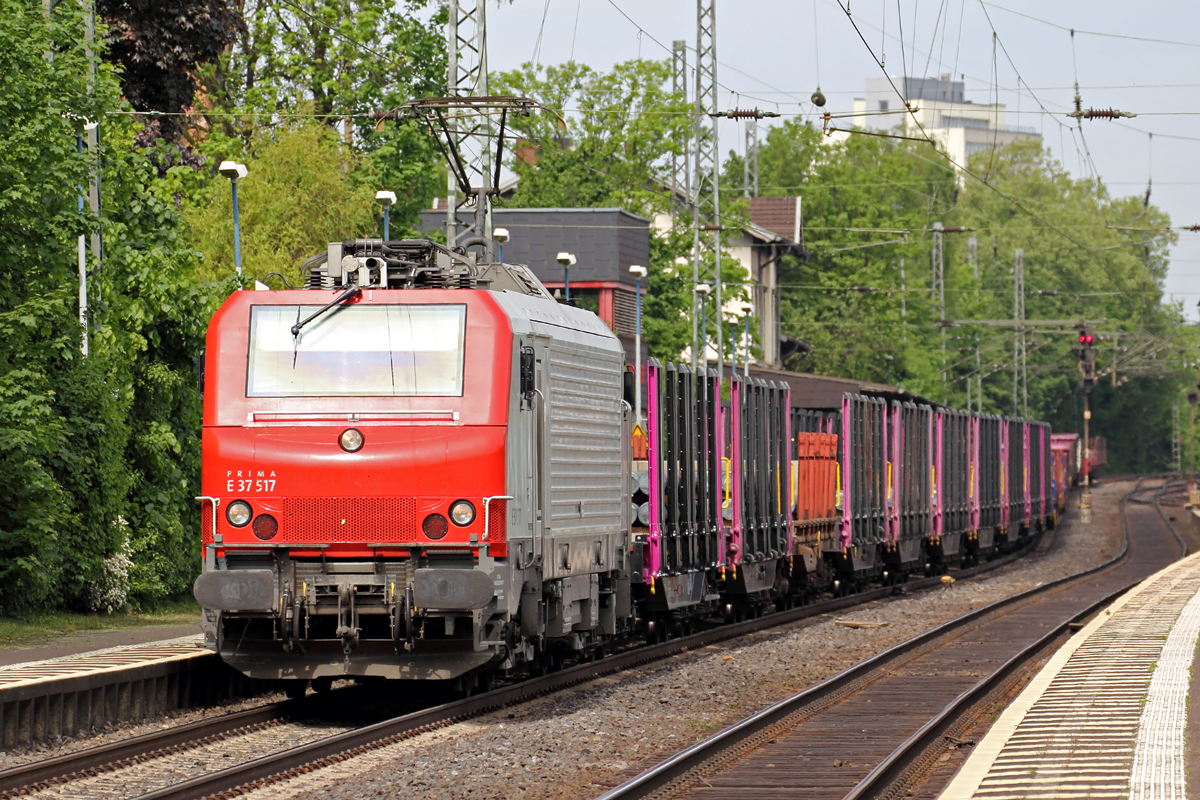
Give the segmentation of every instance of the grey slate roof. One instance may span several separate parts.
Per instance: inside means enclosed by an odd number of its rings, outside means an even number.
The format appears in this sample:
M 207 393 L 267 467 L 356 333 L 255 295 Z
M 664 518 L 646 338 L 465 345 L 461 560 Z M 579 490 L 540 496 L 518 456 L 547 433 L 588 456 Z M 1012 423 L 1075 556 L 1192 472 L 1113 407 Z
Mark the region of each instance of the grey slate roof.
M 543 282 L 563 282 L 563 269 L 556 261 L 557 252 L 564 251 L 575 254 L 577 262 L 570 270 L 570 282 L 616 281 L 633 286 L 635 281 L 628 271 L 630 264 L 648 265 L 650 220 L 616 208 L 494 209 L 492 225 L 508 229 L 510 238 L 502 247 L 505 262 L 527 264 Z M 422 223 L 426 230 L 437 230 L 444 225 L 445 213 L 440 211 L 422 211 Z

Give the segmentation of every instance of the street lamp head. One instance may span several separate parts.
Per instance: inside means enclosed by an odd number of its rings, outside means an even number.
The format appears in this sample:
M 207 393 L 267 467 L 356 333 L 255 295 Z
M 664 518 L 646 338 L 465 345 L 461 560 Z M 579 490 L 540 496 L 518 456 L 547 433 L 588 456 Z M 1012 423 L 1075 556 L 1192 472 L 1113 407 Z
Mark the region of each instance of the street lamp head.
M 381 190 L 376 193 L 375 198 L 376 202 L 387 208 L 395 204 L 397 199 L 396 194 L 391 191 Z
M 639 265 L 630 265 L 629 270 L 630 274 L 634 275 L 637 279 L 645 278 L 648 273 L 646 267 Z
M 498 227 L 493 230 L 493 239 L 501 244 L 505 243 L 509 240 L 510 236 L 509 232 L 506 228 Z
M 238 163 L 231 160 L 227 160 L 222 162 L 218 168 L 218 172 L 224 176 L 233 180 L 246 177 L 248 173 L 247 167 L 243 164 Z
M 568 267 L 576 263 L 576 258 L 574 254 L 567 252 L 559 252 L 556 258 L 557 262 L 564 267 Z
M 742 302 L 738 307 L 741 312 L 743 316 L 749 316 L 753 313 L 754 309 L 753 305 L 747 302 Z
M 708 284 L 702 283 L 695 286 L 694 292 L 702 297 L 706 296 L 710 292 L 711 288 Z

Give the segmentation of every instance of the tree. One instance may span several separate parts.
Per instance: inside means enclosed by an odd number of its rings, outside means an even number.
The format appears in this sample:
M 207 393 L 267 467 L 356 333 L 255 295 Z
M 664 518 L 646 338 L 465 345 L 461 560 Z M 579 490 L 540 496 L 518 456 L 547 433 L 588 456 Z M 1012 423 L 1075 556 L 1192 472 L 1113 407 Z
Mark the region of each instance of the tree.
M 512 118 L 509 125 L 522 139 L 515 147 L 524 155 L 511 157 L 510 164 L 521 180 L 510 206 L 522 207 L 619 207 L 648 216 L 669 212 L 675 200 L 661 177 L 671 157 L 679 153 L 692 125 L 691 109 L 682 93 L 674 94 L 665 87 L 670 75 L 667 62 L 636 60 L 617 64 L 610 73 L 601 73 L 575 62 L 542 68 L 529 64 L 491 77 L 497 92 L 536 99 L 552 112 Z
M 301 263 L 328 243 L 375 235 L 374 184 L 355 180 L 365 160 L 344 143 L 327 127 L 314 122 L 300 122 L 263 135 L 252 144 L 248 176 L 238 182 L 243 261 L 246 275 L 263 281 L 274 272 L 293 285 L 301 285 L 306 277 L 298 271 Z M 206 258 L 198 274 L 205 279 L 219 279 L 234 274 L 231 190 L 227 180 L 219 177 L 211 186 L 211 200 L 192 204 L 186 212 L 190 239 Z M 274 286 L 282 287 L 280 280 L 272 279 Z
M 122 93 L 134 108 L 143 111 L 167 112 L 160 122 L 162 131 L 172 140 L 183 130 L 173 115 L 187 110 L 192 104 L 197 86 L 195 75 L 199 67 L 215 60 L 244 28 L 240 13 L 226 0 L 96 0 L 96 11 L 108 27 L 105 35 L 106 59 L 120 68 Z
M 1195 328 L 1182 323 L 1181 308 L 1162 303 L 1169 247 L 1174 240 L 1168 216 L 1145 198 L 1113 198 L 1098 181 L 1073 179 L 1038 141 L 1019 141 L 994 153 L 975 156 L 989 159 L 989 185 L 966 183 L 952 219 L 955 224 L 981 229 L 981 266 L 979 283 L 959 282 L 963 294 L 977 296 L 976 313 L 985 319 L 1013 316 L 1013 280 L 1011 274 L 1015 248 L 1023 249 L 1027 319 L 1090 320 L 1096 322 L 1098 360 L 1103 370 L 1124 346 L 1153 340 L 1155 355 L 1127 385 L 1116 387 L 1105 377 L 1091 394 L 1092 434 L 1108 437 L 1110 466 L 1113 471 L 1160 470 L 1168 467 L 1171 405 L 1191 384 L 1190 355 L 1200 341 Z M 1028 334 L 1028 390 L 1030 415 L 1050 420 L 1057 430 L 1081 430 L 1082 401 L 1075 330 Z M 985 363 L 997 364 L 984 385 L 987 409 L 1012 414 L 1011 334 L 984 336 Z
M 335 131 L 361 158 L 354 158 L 354 181 L 397 192 L 398 201 L 391 211 L 391 228 L 398 236 L 415 233 L 420 214 L 445 185 L 445 171 L 436 142 L 416 120 L 376 127 L 369 114 L 392 109 L 415 97 L 444 94 L 446 65 L 444 42 L 445 9 L 440 7 L 427 19 L 422 19 L 429 0 L 411 0 L 400 5 L 384 0 L 322 0 L 300 4 L 287 0 L 248 0 L 242 8 L 246 24 L 236 42 L 202 74 L 203 106 L 192 121 L 213 164 L 227 158 L 243 161 L 272 136 L 272 130 L 312 119 Z
M 200 285 L 193 280 L 195 254 L 182 244 L 173 183 L 134 142 L 144 129 L 124 112 L 116 70 L 101 62 L 93 80 L 82 42 L 83 16 L 75 4 L 61 4 L 50 16 L 32 0 L 0 0 L 0 115 L 8 124 L 0 127 L 0 285 L 0 433 L 7 445 L 0 454 L 0 612 L 15 613 L 62 606 L 111 611 L 130 601 L 148 601 L 185 592 L 198 566 L 196 495 L 199 472 L 199 395 L 190 375 L 208 315 L 227 287 Z M 89 356 L 82 356 L 75 241 L 98 223 L 106 249 L 102 264 L 89 259 Z M 101 168 L 101 219 L 79 212 L 76 197 L 96 163 Z M 76 152 L 85 120 L 103 120 L 104 144 L 96 154 Z
M 931 327 L 937 313 L 930 293 L 930 226 L 950 212 L 956 179 L 947 161 L 927 145 L 856 135 L 841 141 L 830 141 L 808 123 L 794 118 L 772 128 L 758 150 L 760 191 L 769 196 L 799 195 L 802 199 L 805 245 L 813 257 L 806 262 L 787 256 L 781 265 L 781 323 L 783 331 L 809 344 L 812 355 L 789 365 L 806 371 L 878 381 L 887 381 L 890 355 L 892 379 L 914 392 L 940 396 L 940 339 Z M 742 159 L 733 155 L 725 162 L 723 186 L 741 187 L 743 171 Z M 721 207 L 739 208 L 740 200 L 731 190 Z
M 602 73 L 575 62 L 542 68 L 526 63 L 521 69 L 490 76 L 496 92 L 533 98 L 552 111 L 511 119 L 509 126 L 520 138 L 510 149 L 508 164 L 520 179 L 512 199 L 497 202 L 507 207 L 619 207 L 653 219 L 675 214 L 679 225 L 651 226 L 650 259 L 643 319 L 644 338 L 651 354 L 662 360 L 679 360 L 692 340 L 692 236 L 686 214 L 672 185 L 662 178 L 672 158 L 681 153 L 692 128 L 692 110 L 682 93 L 674 94 L 666 87 L 670 74 L 667 62 L 635 60 L 616 65 L 610 73 Z M 727 297 L 741 290 L 745 270 L 733 259 L 723 261 Z M 731 323 L 724 339 L 728 342 L 735 326 Z

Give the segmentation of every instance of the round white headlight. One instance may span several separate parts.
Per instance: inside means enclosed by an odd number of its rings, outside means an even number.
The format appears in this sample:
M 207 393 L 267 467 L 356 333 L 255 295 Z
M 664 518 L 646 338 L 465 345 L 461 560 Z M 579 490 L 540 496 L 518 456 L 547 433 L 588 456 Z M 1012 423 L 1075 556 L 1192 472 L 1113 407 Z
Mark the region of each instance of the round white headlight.
M 238 500 L 231 503 L 227 508 L 226 516 L 230 524 L 236 527 L 242 527 L 249 523 L 253 514 L 250 505 L 244 501 Z
M 365 440 L 361 432 L 356 429 L 351 428 L 343 431 L 339 438 L 339 443 L 343 450 L 350 452 L 356 452 L 362 448 Z
M 475 518 L 475 509 L 472 503 L 466 500 L 459 500 L 452 504 L 450 511 L 451 518 L 456 525 L 461 526 L 466 526 L 471 524 Z

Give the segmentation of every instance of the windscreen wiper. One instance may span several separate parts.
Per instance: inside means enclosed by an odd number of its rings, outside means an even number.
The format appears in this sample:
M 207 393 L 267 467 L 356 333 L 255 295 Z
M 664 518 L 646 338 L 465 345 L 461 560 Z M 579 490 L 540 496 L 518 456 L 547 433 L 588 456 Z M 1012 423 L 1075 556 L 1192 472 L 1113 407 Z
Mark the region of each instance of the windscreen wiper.
M 291 327 L 291 332 L 295 340 L 300 332 L 306 325 L 331 309 L 348 300 L 361 294 L 362 288 L 356 285 L 347 289 L 340 295 L 328 304 L 321 308 L 302 321 L 300 321 Z

